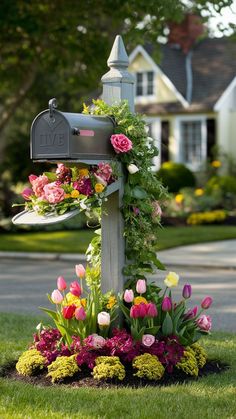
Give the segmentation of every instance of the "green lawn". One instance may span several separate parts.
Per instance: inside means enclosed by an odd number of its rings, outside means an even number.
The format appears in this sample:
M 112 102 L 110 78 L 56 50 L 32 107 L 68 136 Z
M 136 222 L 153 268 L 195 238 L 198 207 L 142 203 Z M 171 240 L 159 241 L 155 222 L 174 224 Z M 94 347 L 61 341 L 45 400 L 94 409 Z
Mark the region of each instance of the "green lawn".
M 208 352 L 210 358 L 219 359 L 230 364 L 231 369 L 219 375 L 211 375 L 190 383 L 163 387 L 135 389 L 125 388 L 119 389 L 67 388 L 63 386 L 55 386 L 46 388 L 0 378 L 0 418 L 5 419 L 37 419 L 53 418 L 58 419 L 89 419 L 102 418 L 113 419 L 119 418 L 150 419 L 154 418 L 197 419 L 201 418 L 208 419 L 218 419 L 235 418 L 236 404 L 236 335 L 228 333 L 214 333 L 212 337 L 206 338 L 202 341 Z M 0 314 L 0 368 L 6 362 L 17 358 L 21 352 L 26 348 L 38 319 L 27 316 L 22 316 L 10 314 Z
M 77 253 L 83 253 L 86 249 L 90 241 L 94 234 L 92 230 L 88 229 L 89 230 L 49 232 L 25 232 L 2 234 L 0 236 L 0 251 L 16 251 L 39 252 Z M 186 227 L 167 227 L 159 230 L 157 241 L 157 249 L 159 250 L 189 244 L 228 239 L 236 239 L 236 226 L 190 226 Z

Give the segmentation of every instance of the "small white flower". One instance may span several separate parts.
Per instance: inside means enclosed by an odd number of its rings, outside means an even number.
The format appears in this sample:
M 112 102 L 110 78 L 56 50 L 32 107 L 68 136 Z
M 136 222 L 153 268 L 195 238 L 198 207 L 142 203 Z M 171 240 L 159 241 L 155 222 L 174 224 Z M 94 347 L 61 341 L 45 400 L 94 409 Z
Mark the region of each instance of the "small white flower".
M 87 205 L 82 201 L 81 200 L 80 205 L 81 209 L 86 210 L 87 210 Z
M 139 170 L 139 168 L 134 164 L 129 164 L 127 168 L 130 174 L 134 174 L 138 172 Z
M 148 134 L 150 129 L 148 125 L 147 124 L 144 128 L 146 133 Z
M 100 312 L 99 314 L 98 312 L 97 319 L 99 326 L 109 326 L 110 324 L 110 314 L 106 312 Z

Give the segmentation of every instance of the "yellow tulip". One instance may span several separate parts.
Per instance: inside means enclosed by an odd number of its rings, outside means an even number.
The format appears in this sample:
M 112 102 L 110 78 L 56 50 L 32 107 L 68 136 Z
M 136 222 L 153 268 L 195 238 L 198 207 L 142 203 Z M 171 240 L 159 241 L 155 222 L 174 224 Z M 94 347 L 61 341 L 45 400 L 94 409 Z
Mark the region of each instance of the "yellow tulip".
M 179 279 L 179 275 L 174 272 L 169 272 L 164 281 L 165 285 L 170 288 L 175 287 L 178 285 Z

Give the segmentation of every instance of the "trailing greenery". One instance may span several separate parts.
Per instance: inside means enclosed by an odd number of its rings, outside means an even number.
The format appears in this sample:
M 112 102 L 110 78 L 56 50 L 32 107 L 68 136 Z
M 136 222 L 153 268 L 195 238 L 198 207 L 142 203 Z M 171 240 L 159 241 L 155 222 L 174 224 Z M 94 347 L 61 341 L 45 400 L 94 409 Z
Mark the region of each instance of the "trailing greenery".
M 127 101 L 123 101 L 121 104 L 110 106 L 101 100 L 96 100 L 93 107 L 90 109 L 85 106 L 84 113 L 89 113 L 99 115 L 110 115 L 115 119 L 116 123 L 115 133 L 123 134 L 129 138 L 132 142 L 132 149 L 127 152 L 117 154 L 116 158 L 124 165 L 124 182 L 125 186 L 124 190 L 122 211 L 124 218 L 124 233 L 126 241 L 126 255 L 128 262 L 124 269 L 124 274 L 128 277 L 132 279 L 138 278 L 146 273 L 154 273 L 156 268 L 165 269 L 156 256 L 156 245 L 157 235 L 160 225 L 160 214 L 157 209 L 160 201 L 166 197 L 166 191 L 162 184 L 156 177 L 152 169 L 152 159 L 159 154 L 152 138 L 148 136 L 145 120 L 139 115 L 131 112 Z M 137 172 L 131 173 L 127 170 L 130 164 L 135 165 Z

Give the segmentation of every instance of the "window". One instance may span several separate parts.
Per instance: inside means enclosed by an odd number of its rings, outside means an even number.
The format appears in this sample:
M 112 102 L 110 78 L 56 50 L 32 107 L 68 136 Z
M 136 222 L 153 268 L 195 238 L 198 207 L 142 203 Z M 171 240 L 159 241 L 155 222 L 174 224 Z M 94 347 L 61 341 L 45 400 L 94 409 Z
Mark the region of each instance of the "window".
M 142 96 L 153 95 L 154 93 L 154 73 L 153 71 L 149 71 L 147 72 L 140 72 L 136 73 L 136 96 Z
M 191 120 L 187 121 L 181 121 L 180 131 L 181 137 L 181 159 L 183 163 L 191 165 L 193 168 L 197 168 L 202 162 L 206 157 L 206 145 L 205 130 L 206 126 L 205 121 L 199 120 Z

